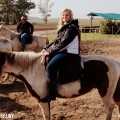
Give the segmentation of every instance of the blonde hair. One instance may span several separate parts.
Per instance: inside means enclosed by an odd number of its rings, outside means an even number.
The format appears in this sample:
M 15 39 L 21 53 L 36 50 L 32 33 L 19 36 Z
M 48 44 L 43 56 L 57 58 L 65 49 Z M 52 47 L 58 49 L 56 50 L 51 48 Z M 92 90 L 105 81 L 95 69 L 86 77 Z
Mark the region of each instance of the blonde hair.
M 71 9 L 67 8 L 65 9 L 61 12 L 61 16 L 59 21 L 58 24 L 58 31 L 63 25 L 64 27 L 64 23 L 61 18 L 62 18 L 62 14 L 66 11 L 68 11 L 70 14 L 72 20 L 73 16 L 73 13 Z

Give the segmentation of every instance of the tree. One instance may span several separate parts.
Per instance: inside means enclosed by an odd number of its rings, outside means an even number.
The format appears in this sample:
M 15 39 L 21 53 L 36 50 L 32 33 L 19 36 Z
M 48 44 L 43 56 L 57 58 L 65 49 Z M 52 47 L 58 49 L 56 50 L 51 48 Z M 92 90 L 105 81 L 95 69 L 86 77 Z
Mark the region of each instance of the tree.
M 117 30 L 118 32 L 119 27 L 119 23 L 117 23 L 109 19 L 104 20 L 106 21 L 101 21 L 100 30 L 102 34 L 116 34 Z
M 52 10 L 51 9 L 54 3 L 49 4 L 49 1 L 51 0 L 45 0 L 47 1 L 43 3 L 42 0 L 40 0 L 40 4 L 38 5 L 39 11 L 42 15 L 43 17 L 43 19 L 47 25 L 48 21 L 48 17 L 52 16 L 50 15 L 52 14 L 50 14 Z
M 1 0 L 0 4 L 1 8 L 1 13 L 3 13 L 3 17 L 2 15 L 3 21 L 6 23 L 4 24 L 9 24 L 9 17 L 12 13 L 13 11 L 13 7 L 11 6 L 13 6 L 15 1 L 13 0 Z
M 29 10 L 35 8 L 35 6 L 34 2 L 31 2 L 27 0 L 0 0 L 0 13 L 2 13 L 2 17 L 4 22 L 6 23 L 4 24 L 9 24 L 10 20 L 11 21 L 15 24 L 18 20 L 19 21 L 21 16 L 23 15 L 27 16 L 27 15 L 29 12 Z
M 16 4 L 15 9 L 16 17 L 17 21 L 19 21 L 21 16 L 27 16 L 27 14 L 28 14 L 30 9 L 34 9 L 35 7 L 35 6 L 34 2 L 28 2 L 28 0 L 17 0 L 15 4 Z

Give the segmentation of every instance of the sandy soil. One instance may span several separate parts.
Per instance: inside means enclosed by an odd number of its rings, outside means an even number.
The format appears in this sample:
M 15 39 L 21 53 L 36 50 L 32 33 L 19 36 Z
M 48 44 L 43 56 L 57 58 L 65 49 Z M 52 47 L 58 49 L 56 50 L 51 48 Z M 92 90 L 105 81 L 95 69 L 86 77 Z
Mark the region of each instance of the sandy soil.
M 21 82 L 17 81 L 13 82 L 9 81 L 13 78 L 9 78 L 9 80 L 1 84 L 0 83 L 0 120 L 2 120 L 8 120 L 4 118 L 2 119 L 1 115 L 9 115 L 13 114 L 13 118 L 9 119 L 10 120 L 42 120 L 41 112 L 36 100 L 37 99 L 35 99 L 29 95 L 24 86 Z M 100 97 L 96 89 L 93 89 L 92 91 L 82 96 L 72 99 L 57 99 L 56 101 L 52 102 L 51 103 L 51 116 L 52 120 L 105 120 L 105 113 L 104 106 Z M 81 42 L 81 54 L 84 55 L 96 54 L 100 54 L 111 57 L 118 61 L 120 61 L 120 40 L 118 39 L 108 39 L 110 40 L 88 41 Z M 116 105 L 113 112 L 113 115 L 112 120 L 118 120 L 117 115 L 117 110 Z

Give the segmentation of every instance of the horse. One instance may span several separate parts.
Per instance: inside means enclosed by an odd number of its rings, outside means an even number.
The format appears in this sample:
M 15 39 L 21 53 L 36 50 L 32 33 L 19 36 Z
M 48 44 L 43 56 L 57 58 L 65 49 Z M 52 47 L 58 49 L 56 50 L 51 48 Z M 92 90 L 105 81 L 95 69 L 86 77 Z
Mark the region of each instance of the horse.
M 5 51 L 20 51 L 22 47 L 22 45 L 19 40 L 19 38 L 20 34 L 9 29 L 2 25 L 0 27 L 0 36 L 4 37 L 2 38 L 0 38 L 0 50 Z M 33 40 L 32 44 L 26 44 L 26 48 L 25 51 L 37 51 L 37 52 L 42 50 L 49 42 L 48 38 L 43 36 L 33 35 Z M 7 73 L 3 80 L 4 82 L 8 77 Z
M 20 33 L 15 32 L 9 29 L 2 25 L 0 27 L 0 36 L 2 36 L 6 39 L 8 39 L 12 41 L 13 49 L 13 51 L 20 51 L 22 47 L 22 45 L 19 40 Z M 32 51 L 39 51 L 37 50 L 41 51 L 45 46 L 46 48 L 46 46 L 49 42 L 48 38 L 44 36 L 36 35 L 35 34 L 31 37 L 33 37 L 33 42 L 30 44 L 26 44 L 26 48 L 25 51 L 29 51 L 27 50 Z M 1 48 L 1 44 L 0 46 Z
M 71 81 L 63 82 L 61 79 L 57 85 L 56 96 L 56 97 L 61 98 L 73 98 L 78 97 L 85 94 L 89 92 L 94 88 L 96 88 L 101 97 L 102 100 L 105 107 L 106 115 L 106 120 L 111 120 L 112 116 L 112 112 L 114 108 L 114 104 L 116 104 L 118 108 L 118 115 L 120 115 L 120 63 L 119 63 L 111 58 L 100 55 L 89 55 L 87 56 L 80 56 L 81 60 L 82 70 L 79 71 L 80 76 L 79 79 L 75 79 Z M 42 61 L 44 61 L 43 57 L 42 52 L 38 53 L 28 52 L 4 52 L 0 51 L 0 74 L 6 72 L 20 79 L 25 85 L 27 89 L 31 94 L 31 95 L 37 99 L 41 109 L 44 120 L 50 120 L 50 105 L 49 94 L 47 86 L 48 82 L 45 69 L 45 66 Z M 69 69 L 73 69 L 72 67 L 70 68 L 69 66 Z

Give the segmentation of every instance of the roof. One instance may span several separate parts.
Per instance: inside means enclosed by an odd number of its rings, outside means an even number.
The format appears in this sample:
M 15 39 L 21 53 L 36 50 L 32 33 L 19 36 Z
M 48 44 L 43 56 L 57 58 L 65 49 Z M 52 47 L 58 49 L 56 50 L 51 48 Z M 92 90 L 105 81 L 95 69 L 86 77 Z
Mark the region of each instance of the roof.
M 106 19 L 109 19 L 120 20 L 120 14 L 112 13 L 98 13 L 92 12 L 87 15 L 89 16 L 100 16 Z

